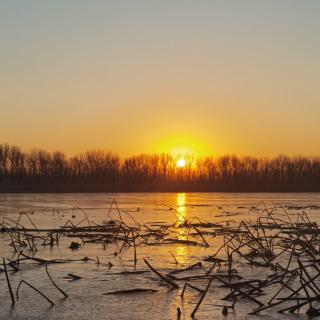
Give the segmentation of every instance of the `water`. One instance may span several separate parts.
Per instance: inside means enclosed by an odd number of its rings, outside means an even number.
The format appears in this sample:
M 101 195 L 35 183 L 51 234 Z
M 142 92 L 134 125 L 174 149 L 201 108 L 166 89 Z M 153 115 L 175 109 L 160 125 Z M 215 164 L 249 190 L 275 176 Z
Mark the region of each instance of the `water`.
M 177 319 L 177 306 L 182 310 L 182 319 L 190 319 L 190 315 L 200 295 L 188 290 L 184 299 L 180 298 L 181 289 L 172 290 L 160 283 L 155 275 L 149 272 L 129 275 L 119 274 L 124 271 L 148 270 L 142 259 L 145 258 L 163 273 L 176 269 L 172 254 L 179 263 L 178 267 L 183 268 L 201 260 L 215 251 L 223 241 L 217 237 L 207 236 L 206 240 L 210 243 L 210 247 L 176 244 L 156 246 L 137 246 L 138 262 L 135 270 L 133 259 L 133 248 L 127 247 L 116 257 L 114 253 L 120 251 L 121 243 L 105 247 L 100 244 L 86 244 L 78 250 L 73 251 L 69 248 L 70 242 L 77 239 L 64 237 L 59 245 L 51 248 L 39 246 L 35 256 L 46 259 L 65 258 L 72 259 L 93 258 L 87 262 L 79 261 L 50 265 L 49 270 L 54 279 L 70 296 L 64 300 L 50 282 L 43 267 L 29 262 L 21 266 L 21 271 L 9 274 L 15 291 L 22 278 L 46 293 L 56 304 L 50 308 L 47 302 L 28 287 L 21 287 L 19 303 L 13 308 L 10 307 L 10 300 L 4 274 L 0 272 L 0 319 Z M 305 193 L 301 194 L 282 194 L 204 193 L 100 194 L 0 194 L 0 219 L 17 220 L 20 212 L 27 212 L 35 225 L 39 228 L 55 228 L 63 225 L 69 220 L 76 224 L 83 220 L 86 214 L 91 223 L 100 223 L 108 218 L 107 212 L 115 219 L 119 219 L 118 212 L 114 207 L 110 209 L 110 205 L 115 198 L 120 210 L 122 218 L 129 224 L 134 224 L 134 220 L 140 223 L 149 225 L 172 224 L 178 219 L 197 217 L 203 221 L 236 223 L 244 219 L 249 221 L 256 218 L 260 208 L 265 206 L 272 207 L 277 204 L 287 207 L 290 214 L 305 210 L 312 220 L 319 222 L 320 212 L 320 194 Z M 200 307 L 195 319 L 226 319 L 221 313 L 221 308 L 214 305 L 222 303 L 218 298 L 223 290 L 213 284 L 208 296 Z M 246 314 L 255 307 L 249 301 L 243 301 L 237 305 L 236 312 L 228 314 L 228 319 L 277 319 L 280 315 L 269 312 L 262 316 L 250 316 Z M 13 248 L 8 245 L 10 241 L 7 234 L 0 234 L 0 255 L 8 259 L 16 259 Z M 145 288 L 158 290 L 158 292 L 121 295 L 103 295 L 110 292 L 133 288 Z M 83 278 L 74 282 L 66 278 L 68 272 L 78 275 Z M 27 227 L 33 227 L 26 215 L 22 215 L 20 223 Z M 179 229 L 175 232 L 178 239 L 186 239 L 184 232 Z M 302 315 L 282 316 L 280 318 L 303 319 Z M 247 270 L 254 276 L 262 270 Z M 206 282 L 199 281 L 198 286 L 204 289 Z M 101 264 L 96 263 L 97 256 Z M 112 263 L 111 269 L 108 262 Z

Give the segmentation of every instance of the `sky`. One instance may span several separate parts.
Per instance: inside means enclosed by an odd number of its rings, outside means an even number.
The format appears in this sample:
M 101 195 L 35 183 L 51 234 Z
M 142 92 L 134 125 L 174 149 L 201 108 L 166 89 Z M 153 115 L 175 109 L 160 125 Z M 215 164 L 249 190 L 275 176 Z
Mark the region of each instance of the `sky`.
M 101 1 L 97 0 L 35 1 L 0 0 L 0 142 L 20 145 L 23 149 L 40 148 L 63 151 L 70 155 L 90 149 L 107 149 L 124 156 L 143 153 L 178 152 L 192 152 L 199 156 L 230 154 L 270 157 L 280 154 L 297 155 L 318 155 L 320 151 L 319 121 L 320 117 L 320 0 L 271 0 L 265 1 L 233 0 L 179 0 L 129 0 Z

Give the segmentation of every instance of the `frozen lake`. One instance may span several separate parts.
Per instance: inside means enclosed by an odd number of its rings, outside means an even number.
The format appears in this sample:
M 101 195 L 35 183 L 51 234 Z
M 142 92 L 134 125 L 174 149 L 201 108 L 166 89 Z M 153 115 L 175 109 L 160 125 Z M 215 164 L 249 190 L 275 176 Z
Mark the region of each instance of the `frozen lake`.
M 71 259 L 69 263 L 49 264 L 50 273 L 60 287 L 68 293 L 69 297 L 64 300 L 51 284 L 42 265 L 29 262 L 20 265 L 20 271 L 9 273 L 14 292 L 20 281 L 24 279 L 48 295 L 55 305 L 51 307 L 47 302 L 28 287 L 21 287 L 18 303 L 12 309 L 4 273 L 0 273 L 0 319 L 177 319 L 177 307 L 182 310 L 181 319 L 190 319 L 190 315 L 199 298 L 197 293 L 188 291 L 183 300 L 180 296 L 183 284 L 179 290 L 171 290 L 166 286 L 151 272 L 143 261 L 143 257 L 164 274 L 178 268 L 184 268 L 200 261 L 213 254 L 223 241 L 219 236 L 205 235 L 210 247 L 182 243 L 167 243 L 160 245 L 137 245 L 137 265 L 133 260 L 133 248 L 119 243 L 113 243 L 106 246 L 99 243 L 84 243 L 77 251 L 69 248 L 71 241 L 81 241 L 76 238 L 62 237 L 58 246 L 37 246 L 36 253 L 24 248 L 24 254 L 45 259 Z M 154 228 L 176 223 L 185 219 L 196 221 L 194 217 L 214 223 L 229 224 L 236 224 L 242 220 L 254 221 L 265 206 L 271 208 L 277 205 L 283 206 L 291 216 L 304 210 L 312 221 L 320 222 L 320 194 L 304 193 L 262 194 L 228 193 L 132 193 L 106 194 L 0 194 L 0 220 L 12 225 L 19 217 L 20 212 L 29 213 L 21 215 L 19 223 L 27 228 L 33 228 L 32 222 L 37 228 L 59 228 L 69 220 L 75 225 L 87 218 L 91 224 L 100 224 L 109 219 L 119 219 L 119 212 L 126 223 L 132 226 L 137 223 Z M 207 295 L 194 319 L 226 319 L 221 313 L 221 308 L 215 305 L 223 303 L 217 299 L 222 289 L 217 285 L 212 285 Z M 270 311 L 260 316 L 248 316 L 247 313 L 254 308 L 251 301 L 244 301 L 236 305 L 236 310 L 228 315 L 228 319 L 306 319 L 305 315 L 279 315 Z M 10 238 L 7 233 L 1 233 L 0 256 L 13 260 L 18 257 L 10 243 Z M 134 288 L 144 288 L 158 290 L 151 293 L 105 295 L 106 293 Z M 176 228 L 175 238 L 183 241 L 188 238 L 186 229 Z M 247 269 L 239 265 L 246 272 L 257 275 L 265 269 Z M 74 281 L 68 277 L 69 272 L 83 278 Z M 207 281 L 200 281 L 196 284 L 203 289 L 206 285 Z M 203 262 L 203 273 L 211 266 Z M 109 208 L 114 199 L 119 209 L 114 205 Z M 87 256 L 89 261 L 78 261 Z M 200 243 L 199 236 L 194 239 Z M 140 273 L 132 271 L 146 271 Z

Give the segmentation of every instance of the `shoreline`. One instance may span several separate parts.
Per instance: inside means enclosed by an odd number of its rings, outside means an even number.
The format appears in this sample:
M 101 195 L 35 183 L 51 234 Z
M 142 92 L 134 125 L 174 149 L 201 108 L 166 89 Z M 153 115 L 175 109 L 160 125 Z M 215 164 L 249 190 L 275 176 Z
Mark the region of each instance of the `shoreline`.
M 179 192 L 208 193 L 212 192 L 213 193 L 320 193 L 320 186 L 312 186 L 291 184 L 291 185 L 226 185 L 191 184 L 176 183 L 142 184 L 115 184 L 93 183 L 55 183 L 29 183 L 19 184 L 15 183 L 5 184 L 0 184 L 0 194 L 15 193 L 98 193 L 175 193 Z

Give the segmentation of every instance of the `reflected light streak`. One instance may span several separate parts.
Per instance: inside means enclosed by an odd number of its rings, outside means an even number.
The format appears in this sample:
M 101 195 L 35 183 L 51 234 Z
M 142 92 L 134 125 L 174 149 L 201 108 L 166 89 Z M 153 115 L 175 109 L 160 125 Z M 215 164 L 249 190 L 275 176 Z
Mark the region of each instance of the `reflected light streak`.
M 179 193 L 177 196 L 176 200 L 176 204 L 178 217 L 178 226 L 177 231 L 179 240 L 187 240 L 187 236 L 188 230 L 189 229 L 180 227 L 179 226 L 184 224 L 186 215 L 186 194 L 184 193 Z M 187 257 L 187 246 L 182 244 L 175 247 L 175 257 L 179 264 L 184 264 Z
M 183 224 L 185 222 L 186 210 L 186 206 L 185 208 L 186 202 L 186 194 L 184 193 L 179 193 L 177 196 L 176 203 L 178 215 L 178 218 L 179 224 Z

